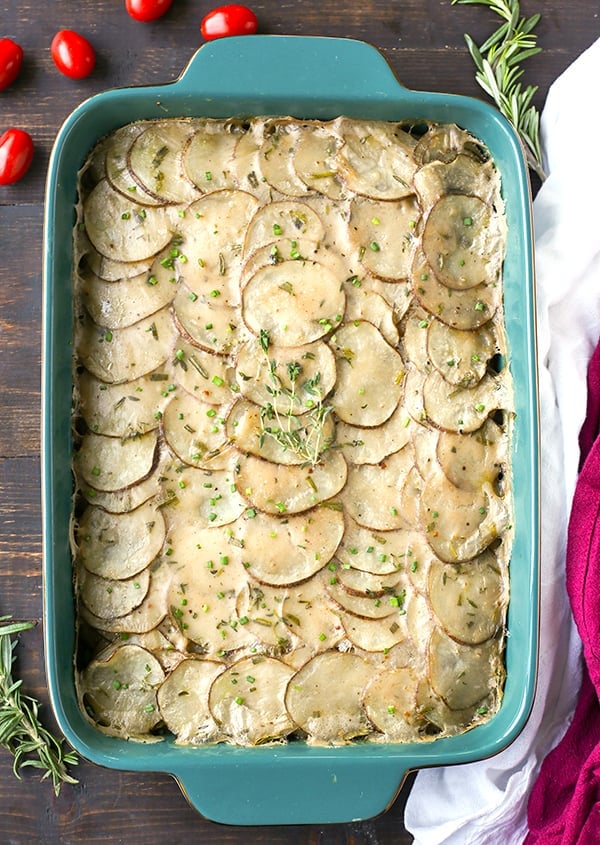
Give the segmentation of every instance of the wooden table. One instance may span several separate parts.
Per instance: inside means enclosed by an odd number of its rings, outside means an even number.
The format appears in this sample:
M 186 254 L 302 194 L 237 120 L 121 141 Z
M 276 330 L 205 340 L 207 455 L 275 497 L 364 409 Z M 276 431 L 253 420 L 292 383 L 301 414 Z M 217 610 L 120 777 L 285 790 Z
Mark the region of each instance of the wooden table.
M 0 93 L 0 132 L 12 125 L 29 130 L 37 151 L 32 169 L 18 185 L 0 188 L 0 395 L 4 401 L 0 429 L 0 613 L 37 621 L 37 627 L 22 636 L 15 670 L 23 680 L 23 691 L 40 699 L 42 719 L 53 728 L 43 669 L 40 486 L 40 387 L 42 222 L 45 175 L 52 143 L 60 124 L 77 104 L 98 91 L 117 86 L 170 81 L 178 75 L 201 42 L 198 23 L 212 5 L 204 0 L 176 0 L 166 17 L 152 24 L 139 24 L 129 18 L 119 0 L 56 0 L 50 3 L 8 0 L 0 18 L 0 36 L 16 39 L 26 51 L 22 74 L 12 87 Z M 403 824 L 403 810 L 410 777 L 392 808 L 378 820 L 344 825 L 247 829 L 219 826 L 202 819 L 187 804 L 174 781 L 166 775 L 140 775 L 104 770 L 82 761 L 76 771 L 78 786 L 64 788 L 59 798 L 28 769 L 21 782 L 13 776 L 10 756 L 0 749 L 0 842 L 15 845 L 70 845 L 99 842 L 150 845 L 225 842 L 235 845 L 255 840 L 275 845 L 279 843 L 372 843 L 401 845 L 412 841 Z M 412 88 L 480 96 L 462 34 L 467 31 L 480 43 L 491 31 L 496 19 L 487 9 L 468 6 L 450 8 L 450 0 L 353 0 L 285 2 L 278 0 L 258 0 L 254 4 L 262 33 L 342 36 L 363 39 L 379 47 L 405 85 Z M 543 52 L 529 61 L 525 81 L 540 85 L 536 101 L 541 108 L 550 83 L 600 35 L 600 18 L 595 4 L 585 0 L 543 0 L 539 3 L 523 0 L 523 11 L 543 13 L 537 31 Z M 77 82 L 61 76 L 52 65 L 48 44 L 60 28 L 76 28 L 92 41 L 97 51 L 97 68 L 90 78 Z

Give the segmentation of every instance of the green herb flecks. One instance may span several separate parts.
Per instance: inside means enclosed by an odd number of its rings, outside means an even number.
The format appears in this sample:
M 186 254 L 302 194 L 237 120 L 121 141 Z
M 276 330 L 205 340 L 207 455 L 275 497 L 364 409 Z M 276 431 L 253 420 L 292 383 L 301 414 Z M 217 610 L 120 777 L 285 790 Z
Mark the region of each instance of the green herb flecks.
M 38 714 L 39 704 L 35 699 L 21 694 L 22 680 L 13 680 L 12 667 L 15 657 L 14 652 L 17 642 L 13 636 L 33 627 L 32 622 L 10 622 L 10 616 L 0 616 L 0 745 L 14 756 L 13 770 L 16 777 L 21 779 L 20 770 L 26 767 L 38 768 L 43 771 L 42 779 L 51 779 L 55 794 L 59 795 L 63 783 L 74 784 L 78 782 L 68 773 L 67 766 L 77 765 L 78 759 L 75 751 L 66 751 L 63 746 L 63 741 L 56 738 L 41 724 Z
M 476 79 L 479 84 L 493 100 L 503 115 L 510 121 L 522 140 L 525 150 L 528 165 L 542 181 L 546 178 L 543 168 L 539 132 L 540 115 L 532 100 L 539 86 L 523 86 L 520 80 L 524 72 L 520 63 L 542 51 L 537 45 L 537 35 L 532 32 L 542 16 L 538 13 L 528 18 L 521 17 L 519 0 L 452 0 L 452 4 L 487 6 L 504 21 L 484 43 L 478 46 L 469 35 L 465 33 L 465 41 L 477 69 Z

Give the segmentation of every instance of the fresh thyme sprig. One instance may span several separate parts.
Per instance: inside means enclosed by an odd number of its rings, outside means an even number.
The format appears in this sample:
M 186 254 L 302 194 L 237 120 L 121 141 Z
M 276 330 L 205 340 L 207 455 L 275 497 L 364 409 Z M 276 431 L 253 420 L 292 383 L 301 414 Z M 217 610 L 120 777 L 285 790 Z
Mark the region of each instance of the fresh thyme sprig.
M 13 770 L 16 777 L 21 779 L 20 769 L 27 767 L 39 768 L 44 771 L 42 779 L 50 778 L 57 797 L 63 783 L 78 783 L 67 771 L 67 766 L 78 764 L 77 752 L 64 750 L 62 741 L 54 737 L 41 723 L 38 716 L 39 704 L 35 699 L 21 694 L 22 680 L 13 680 L 12 673 L 16 643 L 13 636 L 33 627 L 31 622 L 10 622 L 10 616 L 0 616 L 0 744 L 14 756 Z
M 542 181 L 546 178 L 543 168 L 539 132 L 540 115 L 532 100 L 539 86 L 522 86 L 520 79 L 523 73 L 521 62 L 540 52 L 541 48 L 537 46 L 537 35 L 532 32 L 542 16 L 538 13 L 528 18 L 521 17 L 519 0 L 452 0 L 452 5 L 485 5 L 503 19 L 504 23 L 481 45 L 477 46 L 469 34 L 464 34 L 468 49 L 477 69 L 475 78 L 479 84 L 493 100 L 503 115 L 510 121 L 522 140 L 528 165 Z
M 302 365 L 298 362 L 292 361 L 287 364 L 287 372 L 292 388 L 286 388 L 275 371 L 277 365 L 269 357 L 270 338 L 267 330 L 261 330 L 259 340 L 268 368 L 270 384 L 266 385 L 267 392 L 272 396 L 274 401 L 264 406 L 260 415 L 261 427 L 260 444 L 267 437 L 274 439 L 283 449 L 292 451 L 306 464 L 317 465 L 322 453 L 331 445 L 324 436 L 325 421 L 332 411 L 332 406 L 323 405 L 320 387 L 321 374 L 317 373 L 311 378 L 304 381 L 301 386 L 304 391 L 314 397 L 309 411 L 302 415 L 302 422 L 298 420 L 297 405 L 299 398 L 297 392 L 298 379 L 302 373 Z M 277 400 L 286 397 L 290 406 L 284 411 L 279 411 Z

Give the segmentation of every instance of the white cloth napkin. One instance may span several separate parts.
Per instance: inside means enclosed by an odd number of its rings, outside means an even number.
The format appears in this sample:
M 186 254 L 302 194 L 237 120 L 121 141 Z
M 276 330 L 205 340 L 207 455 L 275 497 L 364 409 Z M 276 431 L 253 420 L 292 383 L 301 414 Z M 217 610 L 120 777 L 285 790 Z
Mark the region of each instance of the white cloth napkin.
M 600 169 L 594 161 L 596 143 L 600 135 L 600 101 L 589 94 L 600 80 L 600 39 L 581 55 L 551 86 L 542 114 L 541 131 L 547 177 L 534 202 L 541 419 L 542 527 L 541 574 L 541 642 L 537 691 L 532 714 L 523 732 L 508 749 L 488 760 L 466 765 L 419 771 L 406 806 L 405 823 L 416 845 L 518 845 L 527 835 L 527 802 L 542 760 L 563 735 L 571 719 L 580 686 L 581 644 L 573 622 L 565 586 L 565 547 L 568 517 L 579 464 L 578 434 L 586 412 L 586 376 L 588 363 L 600 335 Z

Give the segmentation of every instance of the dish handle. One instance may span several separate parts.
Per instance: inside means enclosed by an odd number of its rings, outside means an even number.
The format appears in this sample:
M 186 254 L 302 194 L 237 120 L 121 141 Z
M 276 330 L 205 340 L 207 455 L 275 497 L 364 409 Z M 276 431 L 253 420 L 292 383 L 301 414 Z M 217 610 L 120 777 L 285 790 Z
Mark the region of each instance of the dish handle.
M 202 774 L 188 758 L 174 776 L 191 806 L 207 819 L 218 823 L 250 826 L 346 823 L 370 819 L 385 812 L 394 801 L 409 771 L 402 760 L 379 756 L 363 762 L 356 753 L 336 755 L 332 750 L 303 748 L 293 755 L 285 754 L 285 746 L 279 754 L 271 747 L 262 755 L 263 749 L 253 749 L 252 765 L 245 766 L 244 753 L 247 749 L 233 749 L 225 766 L 223 758 L 216 760 L 208 775 L 205 767 Z
M 340 105 L 347 105 L 348 111 L 363 114 L 370 104 L 398 100 L 399 90 L 407 92 L 380 51 L 366 42 L 348 38 L 265 35 L 252 35 L 223 38 L 208 42 L 197 50 L 175 85 L 195 96 L 210 98 L 215 105 L 224 100 L 229 104 L 238 99 L 248 105 L 248 92 L 260 102 L 287 102 L 292 113 L 294 104 L 305 102 L 310 96 L 313 115 L 315 107 L 327 118 L 334 102 L 339 113 Z M 248 72 L 239 73 L 242 67 Z

